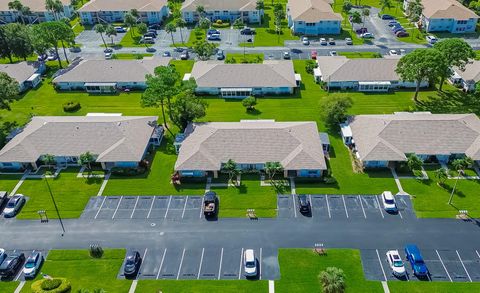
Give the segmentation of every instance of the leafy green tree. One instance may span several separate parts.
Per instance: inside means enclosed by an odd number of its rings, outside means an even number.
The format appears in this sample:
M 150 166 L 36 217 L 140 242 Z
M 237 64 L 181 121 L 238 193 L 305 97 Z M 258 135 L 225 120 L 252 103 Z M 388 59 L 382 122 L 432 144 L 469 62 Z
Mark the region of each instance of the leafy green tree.
M 62 21 L 57 21 L 55 27 L 55 34 L 61 44 L 66 62 L 69 63 L 68 57 L 66 51 L 66 45 L 69 46 L 75 43 L 75 34 L 68 22 Z
M 22 24 L 16 23 L 10 23 L 3 26 L 6 38 L 8 42 L 6 50 L 9 50 L 11 54 L 17 57 L 25 60 L 33 53 L 33 49 L 31 40 L 30 35 L 30 31 L 28 27 Z
M 381 13 L 383 13 L 386 8 L 390 9 L 392 8 L 392 4 L 391 0 L 380 0 Z
M 242 105 L 246 108 L 247 112 L 253 110 L 257 104 L 256 98 L 252 96 L 250 96 L 242 100 Z
M 284 169 L 284 168 L 280 162 L 266 162 L 265 167 L 265 172 L 268 176 L 270 181 L 272 181 L 274 178 L 276 174 L 281 173 Z
M 162 80 L 159 76 L 153 75 L 146 75 L 146 83 L 147 87 L 142 95 L 141 100 L 141 105 L 144 107 L 157 107 L 155 108 L 161 107 L 161 111 L 163 120 L 163 125 L 172 136 L 174 136 L 169 128 L 166 120 L 165 107 L 165 98 L 163 90 L 165 86 Z
M 13 78 L 4 72 L 0 72 L 0 109 L 5 109 L 10 110 L 10 108 L 9 103 L 14 100 L 19 93 L 19 83 Z
M 443 185 L 448 178 L 448 170 L 445 168 L 440 168 L 436 170 L 435 171 L 435 177 L 437 178 L 439 185 Z
M 355 24 L 359 24 L 362 23 L 362 16 L 359 11 L 354 11 L 351 15 L 351 22 Z
M 137 26 L 137 30 L 140 35 L 143 35 L 147 33 L 148 31 L 148 26 L 144 23 L 139 23 Z M 148 45 L 145 41 L 145 46 L 148 47 Z
M 12 55 L 12 51 L 10 47 L 10 44 L 9 35 L 7 35 L 6 25 L 2 25 L 1 27 L 0 25 L 0 57 L 3 58 L 8 58 L 11 64 L 12 62 L 13 64 Z
M 421 83 L 428 80 L 433 81 L 437 79 L 446 69 L 447 65 L 441 53 L 436 49 L 417 49 L 402 57 L 397 64 L 396 72 L 398 73 L 402 80 L 416 82 L 416 86 L 415 93 L 413 98 L 415 102 L 418 102 L 418 95 Z
M 99 23 L 94 26 L 94 28 L 95 32 L 99 34 L 100 34 L 102 40 L 104 44 L 106 50 L 108 48 L 103 35 L 106 31 L 106 26 L 103 24 Z
M 211 25 L 211 21 L 207 18 L 206 17 L 202 17 L 199 19 L 198 26 L 200 29 L 204 29 L 205 31 L 209 29 Z
M 331 128 L 338 128 L 339 124 L 344 122 L 347 118 L 347 114 L 348 110 L 352 105 L 352 101 L 350 97 L 346 97 L 334 94 L 322 103 L 321 108 L 321 115 L 327 126 Z
M 233 22 L 233 26 L 236 28 L 240 28 L 244 26 L 244 23 L 242 18 L 238 18 Z
M 131 13 L 133 12 L 126 12 L 124 16 L 124 22 L 129 28 L 132 39 L 134 35 L 134 29 L 136 25 L 137 21 L 137 18 Z
M 259 19 L 259 23 L 260 25 L 262 20 L 261 11 L 265 9 L 265 5 L 263 0 L 257 0 L 256 3 L 256 9 L 258 12 Z
M 284 8 L 283 10 L 283 5 L 280 3 L 276 3 L 274 6 L 274 18 L 275 30 L 277 34 L 277 44 L 280 40 L 280 35 L 282 32 L 282 27 L 284 18 L 285 20 L 286 14 Z
M 197 55 L 197 56 L 200 60 L 204 61 L 209 59 L 211 55 L 215 54 L 216 44 L 212 43 L 209 42 L 205 40 L 202 40 L 194 43 L 193 50 Z
M 61 1 L 59 0 L 46 0 L 45 3 L 45 8 L 54 15 L 55 20 L 59 21 L 59 13 L 63 11 L 63 5 Z
M 95 160 L 95 159 L 92 153 L 88 151 L 87 152 L 80 154 L 79 159 L 79 163 L 83 166 L 84 166 L 89 170 L 91 171 L 91 162 L 92 164 Z
M 167 34 L 168 32 L 171 36 L 173 46 L 175 46 L 174 36 L 173 33 L 176 32 L 176 27 L 174 23 L 171 22 L 169 23 L 165 26 L 165 30 Z
M 22 23 L 22 24 L 26 24 L 23 13 L 24 9 L 24 5 L 18 0 L 13 0 L 15 1 L 8 2 L 8 9 L 12 10 L 17 12 Z
M 186 27 L 187 25 L 186 21 L 182 18 L 180 17 L 176 19 L 175 22 L 176 27 L 179 28 L 181 40 L 182 44 L 184 44 L 183 34 L 182 29 Z
M 413 171 L 419 170 L 422 168 L 423 162 L 416 154 L 409 154 L 407 157 L 407 165 L 411 171 L 415 172 Z
M 177 81 L 180 79 L 180 75 L 174 66 L 158 66 L 154 71 L 155 75 L 160 77 L 162 80 L 162 82 L 165 86 L 163 95 L 167 98 L 167 105 L 170 114 L 171 104 L 171 100 L 178 92 L 178 88 L 176 85 Z M 169 117 L 172 119 L 172 116 Z
M 346 286 L 345 279 L 345 275 L 342 269 L 335 267 L 327 267 L 323 272 L 322 270 L 318 276 L 322 286 L 322 291 L 325 293 L 341 293 L 345 292 Z
M 421 17 L 423 10 L 423 6 L 421 2 L 421 0 L 416 0 L 412 1 L 409 1 L 408 3 L 406 12 L 409 18 L 412 22 L 418 22 Z
M 198 97 L 190 91 L 186 91 L 179 94 L 176 98 L 172 104 L 171 110 L 172 114 L 172 121 L 182 130 L 186 128 L 188 124 L 192 122 L 197 119 L 204 117 L 206 114 L 206 110 L 208 106 L 207 102 L 203 99 Z
M 114 46 L 114 39 L 113 37 L 117 35 L 117 33 L 113 25 L 110 24 L 106 26 L 105 33 L 107 36 L 111 38 L 111 46 Z
M 475 52 L 469 44 L 462 39 L 458 38 L 449 38 L 440 41 L 434 44 L 434 48 L 441 52 L 443 54 L 443 58 L 446 64 L 445 69 L 440 75 L 440 82 L 439 89 L 441 92 L 444 80 L 452 75 L 452 71 L 451 67 L 455 66 L 463 70 L 468 62 L 476 57 Z
M 237 166 L 237 164 L 234 160 L 230 159 L 227 162 L 222 165 L 221 170 L 226 173 L 227 173 L 229 178 L 227 182 L 231 182 L 233 178 L 239 175 L 241 171 L 240 170 Z
M 195 10 L 196 10 L 196 12 L 198 15 L 199 19 L 204 17 L 205 15 L 205 10 L 204 6 L 200 5 L 198 5 Z
M 348 13 L 349 14 L 353 7 L 352 3 L 349 1 L 344 1 L 342 5 L 342 11 L 346 16 L 345 18 L 344 16 L 345 24 L 348 17 Z
M 42 160 L 45 165 L 50 167 L 50 166 L 55 164 L 55 157 L 53 155 L 49 154 L 46 154 L 42 156 Z

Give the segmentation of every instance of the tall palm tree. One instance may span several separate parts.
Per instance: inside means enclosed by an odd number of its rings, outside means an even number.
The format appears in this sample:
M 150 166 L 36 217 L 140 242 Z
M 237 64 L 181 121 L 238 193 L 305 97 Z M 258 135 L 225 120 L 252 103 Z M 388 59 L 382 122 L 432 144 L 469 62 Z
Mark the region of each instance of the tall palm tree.
M 382 14 L 387 7 L 390 10 L 392 8 L 392 4 L 391 0 L 380 0 L 381 12 Z
M 101 37 L 104 44 L 106 50 L 108 48 L 103 35 L 106 31 L 106 28 L 104 24 L 96 24 L 94 27 L 95 32 L 100 34 Z
M 274 177 L 277 173 L 282 172 L 284 169 L 281 163 L 279 162 L 266 162 L 265 167 L 265 171 L 269 177 L 270 181 L 272 181 Z
M 318 277 L 322 284 L 322 288 L 324 293 L 343 293 L 346 287 L 345 282 L 345 275 L 342 269 L 334 267 L 327 267 L 325 271 L 321 271 Z
M 185 20 L 184 19 L 180 17 L 175 20 L 176 27 L 178 27 L 180 32 L 181 40 L 182 44 L 184 44 L 184 41 L 182 32 L 182 28 L 185 28 L 187 24 Z
M 111 38 L 111 45 L 114 46 L 114 41 L 113 37 L 117 35 L 117 33 L 113 25 L 110 24 L 106 26 L 105 30 L 105 34 L 109 37 Z
M 176 27 L 174 23 L 171 22 L 169 23 L 165 26 L 165 30 L 166 32 L 171 34 L 171 37 L 173 46 L 175 46 L 175 43 L 173 33 L 176 32 Z
M 256 9 L 258 12 L 259 20 L 259 24 L 261 24 L 262 18 L 261 11 L 265 8 L 264 1 L 262 0 L 258 0 L 256 3 Z
M 23 24 L 25 24 L 25 22 L 22 14 L 22 10 L 24 6 L 23 5 L 19 0 L 15 0 L 8 3 L 8 7 L 9 9 L 17 12 L 20 19 Z
M 240 174 L 240 170 L 238 169 L 237 164 L 233 159 L 229 159 L 226 163 L 223 164 L 221 168 L 223 172 L 225 172 L 228 174 L 229 178 L 227 183 L 231 182 L 233 179 L 233 177 Z
M 59 12 L 60 14 L 63 10 L 63 3 L 59 0 L 46 0 L 45 3 L 45 8 L 49 11 L 53 13 L 55 20 L 59 20 Z
M 367 18 L 370 14 L 370 10 L 368 8 L 364 8 L 362 11 L 362 27 L 365 27 L 365 22 L 366 16 Z
M 137 20 L 135 16 L 130 12 L 126 12 L 124 16 L 124 21 L 126 25 L 130 28 L 130 33 L 133 38 L 134 35 L 134 28 L 137 22 Z
M 435 176 L 439 182 L 438 181 L 439 185 L 443 185 L 444 183 L 448 178 L 448 170 L 445 168 L 440 168 L 436 170 L 435 171 Z

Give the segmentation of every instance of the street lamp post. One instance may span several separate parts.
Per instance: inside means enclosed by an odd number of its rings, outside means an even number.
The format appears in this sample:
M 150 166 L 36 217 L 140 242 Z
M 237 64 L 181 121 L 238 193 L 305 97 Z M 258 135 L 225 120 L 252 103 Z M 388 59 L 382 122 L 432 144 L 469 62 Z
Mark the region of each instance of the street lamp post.
M 64 225 L 61 217 L 57 206 L 52 192 L 49 184 L 47 179 L 47 175 L 46 173 L 45 180 L 46 184 L 51 198 L 55 208 L 58 218 L 59 219 L 62 230 L 62 236 L 64 235 L 65 231 Z

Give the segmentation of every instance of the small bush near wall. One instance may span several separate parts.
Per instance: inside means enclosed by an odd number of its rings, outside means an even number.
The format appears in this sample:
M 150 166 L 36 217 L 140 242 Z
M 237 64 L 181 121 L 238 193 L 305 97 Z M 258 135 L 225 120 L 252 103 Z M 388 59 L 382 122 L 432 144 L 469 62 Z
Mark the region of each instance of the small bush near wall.
M 64 112 L 75 112 L 81 109 L 81 104 L 78 102 L 73 102 L 71 101 L 64 104 L 63 103 L 63 108 Z
M 220 23 L 214 22 L 216 23 L 212 23 L 212 27 L 217 28 L 225 28 L 230 27 L 230 23 L 226 22 L 228 23 Z

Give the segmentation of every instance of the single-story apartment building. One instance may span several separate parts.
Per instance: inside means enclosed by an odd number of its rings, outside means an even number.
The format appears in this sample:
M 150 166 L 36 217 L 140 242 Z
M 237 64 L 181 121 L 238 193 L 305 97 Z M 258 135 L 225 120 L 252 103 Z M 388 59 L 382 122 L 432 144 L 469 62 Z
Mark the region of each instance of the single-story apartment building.
M 341 23 L 343 19 L 342 15 L 339 13 L 335 13 L 331 5 L 334 2 L 330 0 L 289 0 L 287 6 L 287 13 L 288 25 L 294 34 L 309 35 L 314 36 L 328 34 L 340 34 L 341 30 Z
M 217 0 L 186 0 L 182 5 L 181 10 L 182 18 L 188 23 L 193 23 L 198 21 L 200 17 L 196 10 L 201 5 L 205 11 L 205 17 L 209 19 L 212 22 L 220 20 L 232 23 L 237 19 L 241 18 L 246 23 L 259 23 L 263 15 L 263 10 L 256 10 L 256 0 L 237 0 L 233 1 Z
M 421 18 L 421 22 L 424 29 L 428 32 L 439 32 L 464 33 L 475 32 L 479 16 L 456 0 L 421 0 L 421 4 L 423 5 L 423 10 Z M 409 3 L 415 0 L 404 0 L 404 10 L 407 11 Z
M 423 160 L 445 163 L 457 158 L 469 157 L 478 162 L 480 158 L 480 119 L 474 114 L 432 114 L 428 112 L 416 112 L 412 113 L 400 112 L 395 114 L 381 115 L 358 115 L 350 117 L 345 123 L 341 124 L 341 132 L 344 143 L 352 149 L 355 155 L 363 164 L 365 168 L 386 167 L 393 163 L 406 162 L 408 154 L 414 154 Z
M 449 79 L 450 82 L 456 85 L 460 85 L 464 91 L 468 92 L 475 91 L 476 84 L 480 81 L 480 61 L 474 60 L 466 64 L 465 68 L 454 67 L 452 76 Z
M 41 165 L 43 156 L 48 155 L 53 155 L 57 166 L 62 167 L 79 165 L 79 156 L 84 153 L 89 152 L 94 156 L 95 162 L 100 163 L 103 169 L 109 169 L 113 167 L 136 167 L 144 158 L 149 146 L 160 144 L 163 134 L 163 128 L 157 125 L 158 117 L 154 116 L 36 116 L 3 147 L 0 151 L 0 169 L 19 170 L 31 168 L 35 170 Z
M 224 98 L 243 98 L 248 96 L 281 95 L 293 94 L 295 90 L 299 85 L 301 79 L 300 75 L 295 73 L 292 60 L 266 60 L 261 64 L 227 64 L 220 61 L 215 61 L 201 61 L 195 62 L 192 71 L 184 76 L 184 81 L 192 78 L 197 82 L 196 94 L 219 95 Z
M 318 68 L 314 71 L 314 75 L 317 82 L 323 82 L 328 89 L 333 89 L 350 90 L 366 92 L 384 92 L 400 88 L 416 88 L 416 82 L 405 81 L 401 80 L 399 75 L 395 72 L 400 58 L 360 58 L 350 59 L 344 56 L 318 56 L 317 59 Z M 425 81 L 421 83 L 421 87 L 427 87 L 429 82 Z
M 52 82 L 56 89 L 60 90 L 77 91 L 86 91 L 90 93 L 112 93 L 121 90 L 129 89 L 136 90 L 144 90 L 146 87 L 146 75 L 154 73 L 155 68 L 168 65 L 171 59 L 170 57 L 155 57 L 141 60 L 123 60 L 119 59 L 105 60 L 81 60 L 74 62 L 67 68 L 57 72 Z
M 31 24 L 49 21 L 53 21 L 57 19 L 68 18 L 72 17 L 74 12 L 74 8 L 70 0 L 60 0 L 63 6 L 61 11 L 55 14 L 45 8 L 45 1 L 37 0 L 21 0 L 22 6 L 30 8 L 30 13 L 26 15 L 16 11 L 9 8 L 8 5 L 13 0 L 0 0 L 0 24 L 10 23 L 19 21 L 20 23 L 22 18 L 27 23 L 31 23 Z
M 139 17 L 138 21 L 141 22 L 151 24 L 157 24 L 162 23 L 165 18 L 169 16 L 169 11 L 167 3 L 167 0 L 124 0 L 120 1 L 116 0 L 90 0 L 78 10 L 81 23 L 86 24 L 107 23 L 124 22 L 124 14 L 134 9 L 138 11 Z
M 212 176 L 216 178 L 226 162 L 231 159 L 235 161 L 240 170 L 264 170 L 266 162 L 280 162 L 284 169 L 284 176 L 309 177 L 320 177 L 327 167 L 316 123 L 312 122 L 276 122 L 272 120 L 243 120 L 239 122 L 221 122 L 195 123 L 189 124 L 184 133 L 183 141 L 176 143 L 181 143 L 177 160 L 174 169 L 182 177 L 197 177 Z
M 12 78 L 16 80 L 19 84 L 19 91 L 22 92 L 30 88 L 34 88 L 38 86 L 42 81 L 41 76 L 46 70 L 45 64 L 42 62 L 36 62 L 24 61 L 19 63 L 9 64 L 0 64 L 0 71 L 5 73 Z

